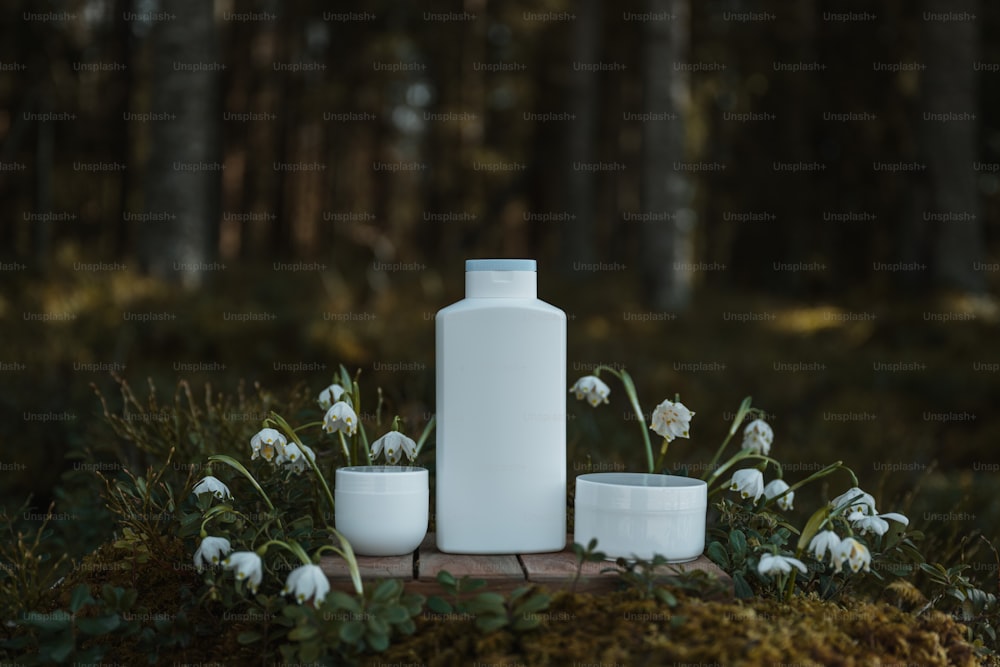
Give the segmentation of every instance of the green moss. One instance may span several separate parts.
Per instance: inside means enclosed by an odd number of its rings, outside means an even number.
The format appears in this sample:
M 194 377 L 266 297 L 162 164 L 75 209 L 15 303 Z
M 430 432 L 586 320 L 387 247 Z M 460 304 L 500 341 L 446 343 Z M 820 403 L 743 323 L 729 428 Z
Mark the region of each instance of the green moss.
M 673 610 L 650 600 L 639 600 L 628 592 L 603 595 L 556 593 L 539 629 L 519 635 L 505 630 L 484 637 L 475 632 L 470 621 L 423 621 L 413 637 L 370 659 L 367 664 L 419 662 L 433 667 L 469 664 L 474 661 L 486 664 L 562 665 L 596 663 L 636 666 L 678 663 L 760 664 L 787 663 L 838 665 L 901 663 L 927 665 L 980 665 L 972 647 L 964 640 L 965 628 L 947 616 L 933 611 L 917 618 L 889 605 L 855 602 L 846 607 L 813 599 L 797 599 L 787 604 L 763 600 L 744 602 L 712 602 L 686 597 Z

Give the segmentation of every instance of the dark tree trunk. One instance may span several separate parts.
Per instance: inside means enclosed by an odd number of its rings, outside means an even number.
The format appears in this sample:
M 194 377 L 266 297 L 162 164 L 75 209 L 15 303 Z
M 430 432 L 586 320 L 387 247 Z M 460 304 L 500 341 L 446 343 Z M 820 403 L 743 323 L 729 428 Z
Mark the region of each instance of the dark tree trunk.
M 565 210 L 576 216 L 564 225 L 561 241 L 563 269 L 571 271 L 575 263 L 592 263 L 596 257 L 596 236 L 597 180 L 592 170 L 574 168 L 574 163 L 587 163 L 595 161 L 595 148 L 600 110 L 600 74 L 584 69 L 574 70 L 571 63 L 593 63 L 600 60 L 603 4 L 598 0 L 582 0 L 574 5 L 575 20 L 571 40 L 571 58 L 567 106 L 577 118 L 567 123 L 567 156 L 569 163 L 564 168 Z M 568 275 L 579 275 L 574 271 Z
M 926 210 L 917 213 L 930 225 L 932 280 L 936 286 L 981 294 L 986 288 L 984 275 L 974 267 L 983 257 L 983 234 L 977 190 L 977 175 L 972 164 L 978 159 L 976 111 L 978 107 L 977 75 L 972 66 L 979 54 L 979 23 L 973 20 L 956 21 L 922 20 L 922 61 L 927 67 L 922 73 L 922 102 L 917 127 L 917 135 L 927 173 Z M 969 0 L 958 8 L 952 4 L 925 0 L 921 10 L 929 12 L 967 12 L 974 15 L 980 14 L 977 0 Z
M 167 119 L 149 123 L 150 153 L 145 176 L 145 210 L 152 214 L 152 220 L 140 222 L 140 264 L 149 274 L 172 283 L 194 288 L 203 283 L 204 273 L 198 268 L 214 258 L 217 241 L 221 177 L 219 77 L 214 68 L 218 60 L 217 37 L 213 14 L 213 3 L 202 0 L 174 0 L 170 6 L 175 19 L 156 23 L 152 31 L 152 76 L 151 113 L 167 115 Z
M 686 62 L 688 52 L 689 18 L 689 0 L 648 0 L 647 12 L 667 13 L 672 19 L 647 21 L 645 25 L 643 61 L 644 77 L 643 112 L 661 120 L 647 120 L 643 125 L 643 160 L 641 180 L 641 207 L 643 212 L 651 215 L 652 220 L 641 223 L 641 272 L 650 303 L 657 308 L 673 311 L 685 308 L 691 298 L 695 215 L 691 207 L 691 183 L 685 172 L 673 170 L 673 163 L 684 159 L 684 119 L 689 93 L 688 73 L 675 68 L 674 63 Z

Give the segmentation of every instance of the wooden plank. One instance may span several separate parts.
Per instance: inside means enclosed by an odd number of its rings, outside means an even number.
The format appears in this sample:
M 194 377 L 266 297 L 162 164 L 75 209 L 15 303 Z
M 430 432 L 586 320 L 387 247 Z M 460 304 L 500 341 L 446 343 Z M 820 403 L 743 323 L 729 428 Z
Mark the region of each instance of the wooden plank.
M 555 588 L 570 588 L 578 570 L 576 558 L 571 550 L 558 553 L 546 554 L 524 554 L 519 557 L 527 572 L 527 577 L 529 581 Z M 616 569 L 614 561 L 584 562 L 575 590 L 582 592 L 600 592 L 614 590 L 620 581 L 615 572 L 600 572 L 605 569 Z M 692 562 L 666 565 L 660 571 L 666 576 L 675 573 L 673 568 L 681 572 L 700 570 L 715 575 L 726 588 L 732 589 L 731 577 L 703 554 Z
M 413 581 L 414 553 L 401 556 L 384 557 L 364 556 L 356 556 L 358 564 L 363 581 L 392 578 L 402 579 L 406 581 Z M 332 582 L 344 582 L 350 585 L 350 571 L 346 561 L 337 554 L 321 557 L 320 567 Z
M 445 554 L 436 549 L 434 534 L 428 534 L 416 552 L 405 556 L 389 557 L 358 556 L 358 564 L 364 581 L 369 582 L 379 579 L 393 578 L 403 580 L 408 591 L 432 595 L 445 593 L 435 579 L 440 571 L 446 570 L 458 579 L 466 576 L 487 581 L 486 591 L 508 592 L 529 582 L 555 589 L 571 588 L 577 571 L 577 560 L 570 547 L 561 552 L 513 555 L 483 555 Z M 579 592 L 602 593 L 619 589 L 622 583 L 614 571 L 601 573 L 605 569 L 615 569 L 614 561 L 584 562 L 575 590 Z M 687 571 L 701 570 L 715 575 L 721 587 L 712 597 L 733 597 L 733 585 L 730 576 L 703 555 L 694 561 L 664 566 L 661 572 L 665 576 Z M 335 555 L 322 557 L 320 565 L 329 578 L 334 589 L 348 591 L 353 589 L 346 561 Z
M 466 576 L 487 581 L 487 590 L 502 592 L 511 590 L 526 583 L 525 576 L 516 555 L 475 555 L 442 553 L 437 549 L 433 534 L 428 534 L 418 551 L 417 570 L 417 578 L 415 592 L 422 592 L 426 589 L 433 593 L 441 593 L 442 589 L 435 579 L 441 570 L 447 571 L 458 579 Z

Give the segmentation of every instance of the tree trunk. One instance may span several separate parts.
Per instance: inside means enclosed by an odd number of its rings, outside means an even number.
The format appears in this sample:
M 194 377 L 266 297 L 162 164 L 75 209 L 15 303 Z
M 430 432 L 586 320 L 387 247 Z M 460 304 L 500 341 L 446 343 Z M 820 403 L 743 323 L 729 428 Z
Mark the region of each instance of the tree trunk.
M 936 286 L 974 293 L 985 292 L 985 276 L 974 267 L 983 258 L 983 233 L 977 191 L 977 174 L 972 165 L 979 159 L 977 148 L 977 74 L 972 66 L 979 54 L 979 23 L 974 20 L 928 20 L 922 16 L 922 61 L 927 67 L 922 71 L 921 106 L 917 135 L 927 173 L 927 208 L 919 213 L 928 224 L 932 247 L 931 256 L 932 280 Z M 959 7 L 931 0 L 922 3 L 922 11 L 979 14 L 978 0 L 970 0 Z
M 644 76 L 643 112 L 651 115 L 643 124 L 643 161 L 641 179 L 641 207 L 644 214 L 650 215 L 650 220 L 641 222 L 641 272 L 650 302 L 656 308 L 672 311 L 684 309 L 691 299 L 695 214 L 691 207 L 691 183 L 685 172 L 673 169 L 673 164 L 684 159 L 684 120 L 689 94 L 688 72 L 674 68 L 674 63 L 683 63 L 687 60 L 689 25 L 689 0 L 648 0 L 647 10 L 655 15 L 667 13 L 669 20 L 652 20 L 645 23 L 643 62 Z
M 191 288 L 204 283 L 203 265 L 214 258 L 219 218 L 221 172 L 220 129 L 221 115 L 218 94 L 218 50 L 212 3 L 201 0 L 174 0 L 169 7 L 175 19 L 157 22 L 152 29 L 152 88 L 150 112 L 164 115 L 166 119 L 149 122 L 150 153 L 145 176 L 145 211 L 151 219 L 140 222 L 140 265 L 152 276 Z
M 597 195 L 595 173 L 591 170 L 575 168 L 573 164 L 594 162 L 600 107 L 599 73 L 583 69 L 572 69 L 572 63 L 593 63 L 600 60 L 603 4 L 598 0 L 581 0 L 573 6 L 576 17 L 571 38 L 571 59 L 567 105 L 577 118 L 567 123 L 567 163 L 564 174 L 565 209 L 574 216 L 563 228 L 561 247 L 563 251 L 562 266 L 569 276 L 578 276 L 573 266 L 580 263 L 591 263 L 595 260 Z

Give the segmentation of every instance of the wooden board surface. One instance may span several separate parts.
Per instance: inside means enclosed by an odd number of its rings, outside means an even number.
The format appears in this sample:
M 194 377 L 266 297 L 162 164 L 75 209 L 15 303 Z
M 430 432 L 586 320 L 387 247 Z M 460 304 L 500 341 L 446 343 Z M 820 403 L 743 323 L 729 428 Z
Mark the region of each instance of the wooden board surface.
M 571 587 L 576 578 L 578 563 L 570 547 L 561 552 L 534 554 L 506 555 L 471 555 L 442 553 L 436 548 L 434 535 L 429 533 L 415 553 L 402 556 L 384 557 L 357 556 L 363 581 L 388 578 L 396 578 L 405 581 L 407 590 L 427 594 L 439 594 L 443 592 L 435 577 L 444 569 L 457 578 L 466 576 L 487 581 L 486 590 L 505 592 L 529 583 L 535 583 L 554 589 Z M 601 572 L 616 567 L 613 561 L 584 563 L 574 589 L 580 592 L 609 592 L 618 588 L 622 582 L 614 572 Z M 663 571 L 665 575 L 694 570 L 700 570 L 715 575 L 728 595 L 732 596 L 732 582 L 730 577 L 703 555 L 694 561 L 666 566 Z M 351 590 L 349 570 L 345 561 L 335 554 L 323 558 L 320 564 L 336 590 Z

